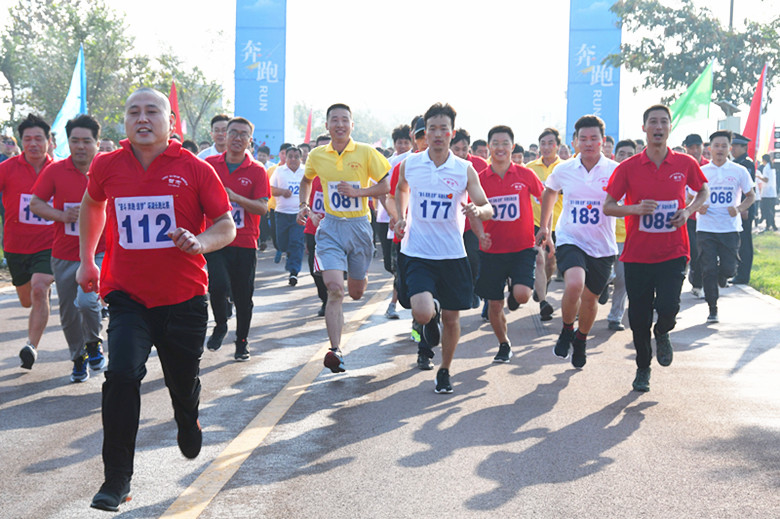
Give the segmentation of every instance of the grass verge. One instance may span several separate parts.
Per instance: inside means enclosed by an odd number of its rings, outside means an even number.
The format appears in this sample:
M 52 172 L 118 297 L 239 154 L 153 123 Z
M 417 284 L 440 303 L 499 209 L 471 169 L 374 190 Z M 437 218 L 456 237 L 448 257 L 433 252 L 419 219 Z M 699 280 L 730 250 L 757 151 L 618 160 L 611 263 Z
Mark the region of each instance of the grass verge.
M 750 285 L 760 292 L 771 296 L 780 300 L 780 234 L 769 232 L 765 232 L 753 236 L 754 251 L 754 258 L 750 281 Z

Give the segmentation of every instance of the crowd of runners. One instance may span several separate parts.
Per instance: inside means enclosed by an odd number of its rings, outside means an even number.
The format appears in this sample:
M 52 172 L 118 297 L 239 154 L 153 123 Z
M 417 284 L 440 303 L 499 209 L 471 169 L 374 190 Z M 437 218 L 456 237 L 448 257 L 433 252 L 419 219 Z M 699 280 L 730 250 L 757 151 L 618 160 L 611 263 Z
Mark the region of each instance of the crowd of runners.
M 114 511 L 129 497 L 140 408 L 140 388 L 151 347 L 156 347 L 172 402 L 181 452 L 192 459 L 201 451 L 199 363 L 204 349 L 219 352 L 228 333 L 228 318 L 235 313 L 235 361 L 248 361 L 257 252 L 274 242 L 276 264 L 284 258 L 289 286 L 296 287 L 305 252 L 331 345 L 322 362 L 334 374 L 349 369 L 341 346 L 344 298 L 361 299 L 378 237 L 384 269 L 396 278 L 385 317 L 399 320 L 398 305 L 411 310 L 419 370 L 435 370 L 435 393 L 452 393 L 451 370 L 460 336 L 460 311 L 481 307 L 496 337 L 495 363 L 512 362 L 507 313 L 532 300 L 539 305 L 539 320 L 551 321 L 558 310 L 561 327 L 551 352 L 581 370 L 587 362 L 587 343 L 600 305 L 613 300 L 606 327 L 618 331 L 630 327 L 636 352 L 635 391 L 649 391 L 653 350 L 659 366 L 670 366 L 674 350 L 669 332 L 675 327 L 683 281 L 689 274 L 694 294 L 707 300 L 706 323 L 718 322 L 719 288 L 750 280 L 756 178 L 761 184 L 763 218 L 773 229 L 777 179 L 768 157 L 758 170 L 747 156 L 747 138 L 727 131 L 713 132 L 706 145 L 700 135 L 688 136 L 684 150 L 670 150 L 671 113 L 664 105 L 653 105 L 642 114 L 644 141 L 612 140 L 599 116 L 585 115 L 577 119 L 569 148 L 555 128 L 544 128 L 528 151 L 518 144 L 510 126 L 495 125 L 484 140 L 471 141 L 469 132 L 456 126 L 456 110 L 440 102 L 393 131 L 393 150 L 383 150 L 352 140 L 353 118 L 349 106 L 335 103 L 326 110 L 326 133 L 311 143 L 281 146 L 278 164 L 269 164 L 270 149 L 251 145 L 255 126 L 246 118 L 217 115 L 211 121 L 212 144 L 183 143 L 172 134 L 173 119 L 168 98 L 156 90 L 141 87 L 126 99 L 124 118 L 126 136 L 117 149 L 100 137 L 100 124 L 87 114 L 67 122 L 70 159 L 52 161 L 50 125 L 31 113 L 17 128 L 23 151 L 0 162 L 0 186 L 4 209 L 3 249 L 21 305 L 30 309 L 27 340 L 19 352 L 22 369 L 32 370 L 49 313 L 51 283 L 56 283 L 62 328 L 73 364 L 70 381 L 83 382 L 91 373 L 105 372 L 102 395 L 104 481 L 91 506 Z M 564 282 L 559 310 L 547 299 L 548 283 L 558 276 Z M 209 302 L 216 324 L 209 334 Z

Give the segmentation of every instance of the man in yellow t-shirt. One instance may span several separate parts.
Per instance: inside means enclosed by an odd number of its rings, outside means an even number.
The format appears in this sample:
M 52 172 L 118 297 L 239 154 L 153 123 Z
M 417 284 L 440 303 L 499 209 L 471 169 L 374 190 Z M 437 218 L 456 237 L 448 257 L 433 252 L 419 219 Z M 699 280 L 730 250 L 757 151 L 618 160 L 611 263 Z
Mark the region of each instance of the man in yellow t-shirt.
M 328 292 L 325 314 L 326 325 L 331 346 L 324 359 L 324 365 L 336 373 L 345 371 L 340 346 L 343 323 L 344 272 L 348 273 L 347 286 L 349 294 L 354 300 L 361 299 L 367 285 L 367 271 L 373 256 L 373 233 L 369 219 L 368 199 L 389 193 L 389 181 L 387 176 L 390 166 L 386 158 L 369 145 L 355 142 L 350 138 L 353 125 L 351 109 L 346 104 L 333 104 L 326 111 L 326 127 L 332 139 L 328 145 L 316 148 L 309 153 L 299 192 L 300 207 L 298 222 L 304 223 L 310 212 L 308 202 L 313 179 L 318 176 L 321 180 L 326 215 L 319 224 L 316 234 L 315 267 L 320 270 Z M 371 186 L 371 179 L 377 183 Z
M 546 301 L 547 289 L 549 281 L 556 272 L 557 266 L 554 254 L 545 249 L 537 249 L 534 289 L 534 299 L 540 302 L 540 317 L 542 321 L 548 321 L 552 319 L 553 307 Z M 539 149 L 541 157 L 524 165 L 532 169 L 543 183 L 557 165 L 564 161 L 557 154 L 561 141 L 559 132 L 553 128 L 545 128 L 539 137 Z M 539 231 L 540 225 L 541 206 L 539 200 L 532 197 L 532 208 L 534 216 L 535 233 Z M 562 193 L 560 193 L 553 207 L 552 225 L 548 227 L 554 229 L 562 210 Z

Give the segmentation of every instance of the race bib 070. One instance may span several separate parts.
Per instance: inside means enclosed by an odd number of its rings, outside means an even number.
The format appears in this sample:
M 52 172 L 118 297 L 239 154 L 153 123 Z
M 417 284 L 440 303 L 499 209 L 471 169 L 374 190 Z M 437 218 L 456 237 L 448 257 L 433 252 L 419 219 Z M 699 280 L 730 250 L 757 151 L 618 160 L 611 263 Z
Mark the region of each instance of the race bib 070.
M 488 200 L 493 209 L 493 221 L 516 221 L 519 217 L 520 210 L 519 203 L 519 194 L 510 194 L 512 195 L 498 196 L 489 198 Z
M 415 215 L 417 219 L 429 221 L 445 221 L 452 217 L 457 209 L 454 206 L 452 195 L 446 195 L 441 193 L 429 192 L 418 192 L 416 196 L 416 203 L 414 207 Z
M 117 221 L 119 244 L 122 248 L 131 250 L 168 248 L 176 246 L 166 234 L 177 228 L 175 217 L 173 195 L 164 195 L 162 196 L 151 196 L 123 197 L 115 199 L 115 210 Z
M 333 211 L 343 212 L 352 211 L 358 211 L 362 209 L 361 200 L 362 202 L 362 197 L 353 197 L 342 195 L 338 192 L 338 186 L 341 182 L 328 182 L 328 193 L 330 209 Z M 348 182 L 354 189 L 360 189 L 361 187 L 360 182 Z
M 32 212 L 30 208 L 30 203 L 33 197 L 33 194 L 21 194 L 19 204 L 19 222 L 22 223 L 34 225 L 52 225 L 55 221 L 46 220 Z M 47 204 L 52 205 L 53 200 L 50 200 Z
M 316 213 L 325 214 L 324 195 L 322 191 L 318 191 L 314 193 L 312 206 L 311 210 Z
M 653 213 L 640 216 L 639 225 L 639 231 L 653 233 L 662 233 L 673 232 L 677 229 L 669 223 L 672 218 L 678 209 L 678 200 L 670 201 L 658 201 L 658 205 Z
M 64 234 L 71 236 L 79 236 L 79 224 L 77 220 L 76 222 L 66 223 L 64 225 Z M 80 205 L 80 203 L 63 203 L 63 211 L 69 211 L 67 210 L 74 207 L 78 208 Z
M 597 225 L 600 223 L 602 211 L 602 200 L 576 199 L 569 199 L 567 210 L 570 219 L 570 223 L 578 225 Z

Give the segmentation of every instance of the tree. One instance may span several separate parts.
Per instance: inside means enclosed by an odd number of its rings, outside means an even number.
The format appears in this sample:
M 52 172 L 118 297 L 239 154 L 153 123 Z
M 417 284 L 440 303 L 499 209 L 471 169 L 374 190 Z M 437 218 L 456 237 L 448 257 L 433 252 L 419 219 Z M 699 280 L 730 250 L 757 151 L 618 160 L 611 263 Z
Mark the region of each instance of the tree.
M 353 109 L 353 116 L 354 128 L 351 137 L 356 141 L 372 144 L 379 140 L 386 141 L 390 136 L 391 131 L 388 124 L 376 116 L 369 110 Z M 325 128 L 325 109 L 313 109 L 303 102 L 297 101 L 294 106 L 293 124 L 303 137 L 304 136 L 310 110 L 312 110 L 312 129 L 311 136 L 313 140 L 319 135 L 327 132 Z
M 737 104 L 749 104 L 762 69 L 765 63 L 769 64 L 766 80 L 767 90 L 778 80 L 774 68 L 780 54 L 780 17 L 763 24 L 746 20 L 744 32 L 725 29 L 720 22 L 708 9 L 694 7 L 692 0 L 681 0 L 673 7 L 667 7 L 657 0 L 620 0 L 610 8 L 619 18 L 619 25 L 625 28 L 631 41 L 622 45 L 619 53 L 608 56 L 605 61 L 614 67 L 625 66 L 627 70 L 640 72 L 644 80 L 642 86 L 660 88 L 670 93 L 661 102 L 670 103 L 691 84 L 711 60 L 717 59 L 714 69 L 713 92 L 717 98 Z
M 87 99 L 90 112 L 104 125 L 106 135 L 115 138 L 119 135 L 115 124 L 121 121 L 123 103 L 129 89 L 139 75 L 143 75 L 148 67 L 148 59 L 128 54 L 133 45 L 133 38 L 126 34 L 125 18 L 106 5 L 104 0 L 63 0 L 56 2 L 41 0 L 21 0 L 8 11 L 10 21 L 0 36 L 3 57 L 0 61 L 0 72 L 6 81 L 3 101 L 10 105 L 10 122 L 13 126 L 27 111 L 35 111 L 51 122 L 59 111 L 68 89 L 79 46 L 83 42 L 87 77 Z

